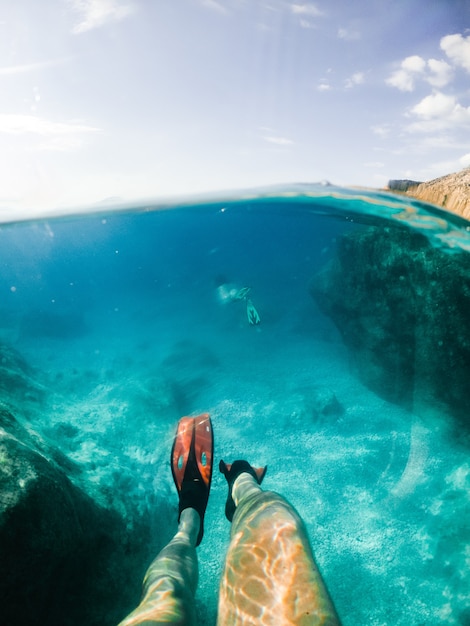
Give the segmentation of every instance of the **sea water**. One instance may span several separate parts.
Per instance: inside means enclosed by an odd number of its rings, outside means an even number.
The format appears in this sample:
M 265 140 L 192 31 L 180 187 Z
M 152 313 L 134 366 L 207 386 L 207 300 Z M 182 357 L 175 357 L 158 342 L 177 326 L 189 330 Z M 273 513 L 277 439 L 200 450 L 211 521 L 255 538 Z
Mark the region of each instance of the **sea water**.
M 169 454 L 178 417 L 209 411 L 213 420 L 216 461 L 243 458 L 256 466 L 269 465 L 263 486 L 285 495 L 304 519 L 319 566 L 344 625 L 470 624 L 469 600 L 470 542 L 470 465 L 468 457 L 468 424 L 454 418 L 451 408 L 405 406 L 389 401 L 360 379 L 340 330 L 312 298 L 311 280 L 335 260 L 340 239 L 372 227 L 401 228 L 424 235 L 434 247 L 449 255 L 470 253 L 470 224 L 437 209 L 399 196 L 319 185 L 281 188 L 146 205 L 2 225 L 0 232 L 0 341 L 18 351 L 32 369 L 43 399 L 39 410 L 35 390 L 9 399 L 24 419 L 80 467 L 80 485 L 101 503 L 130 519 L 140 515 L 152 519 L 152 536 L 139 576 L 176 529 L 177 499 L 170 475 Z M 230 530 L 224 515 L 226 483 L 215 467 L 203 541 L 198 551 L 200 574 L 197 603 L 200 624 L 216 623 L 217 590 Z M 248 287 L 261 321 L 258 326 L 248 323 L 245 301 L 220 298 L 220 284 L 233 289 Z M 333 409 L 318 412 L 318 394 L 334 399 Z M 426 290 L 429 277 L 423 276 L 419 290 Z M 121 607 L 121 617 L 134 606 Z M 131 582 L 138 591 L 140 579 Z

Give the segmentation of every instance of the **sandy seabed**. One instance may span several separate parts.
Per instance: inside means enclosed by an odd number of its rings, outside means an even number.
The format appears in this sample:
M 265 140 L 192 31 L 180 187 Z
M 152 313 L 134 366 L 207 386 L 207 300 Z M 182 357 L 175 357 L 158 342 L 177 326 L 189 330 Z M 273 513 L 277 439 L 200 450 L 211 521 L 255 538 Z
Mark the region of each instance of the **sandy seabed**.
M 455 428 L 443 415 L 414 415 L 382 400 L 360 384 L 351 370 L 348 356 L 334 328 L 307 300 L 294 309 L 281 300 L 268 311 L 258 302 L 263 324 L 256 328 L 248 326 L 240 304 L 223 307 L 172 302 L 170 307 L 133 304 L 88 314 L 89 333 L 77 339 L 28 342 L 19 348 L 29 361 L 47 374 L 52 391 L 46 429 L 62 436 L 63 451 L 85 468 L 90 481 L 101 487 L 108 485 L 109 504 L 119 508 L 119 488 L 132 493 L 137 506 L 152 508 L 154 493 L 175 503 L 175 520 L 164 520 L 167 538 L 176 528 L 176 501 L 168 459 L 178 415 L 210 412 L 214 425 L 216 462 L 245 458 L 255 465 L 269 465 L 263 486 L 286 496 L 305 521 L 314 552 L 343 623 L 352 626 L 469 624 L 470 518 L 470 466 L 467 446 L 456 437 Z M 216 624 L 217 590 L 231 526 L 224 516 L 226 483 L 215 467 L 203 542 L 199 548 L 200 580 L 196 599 L 200 624 Z M 311 393 L 315 388 L 334 393 L 345 412 L 321 417 L 312 410 Z

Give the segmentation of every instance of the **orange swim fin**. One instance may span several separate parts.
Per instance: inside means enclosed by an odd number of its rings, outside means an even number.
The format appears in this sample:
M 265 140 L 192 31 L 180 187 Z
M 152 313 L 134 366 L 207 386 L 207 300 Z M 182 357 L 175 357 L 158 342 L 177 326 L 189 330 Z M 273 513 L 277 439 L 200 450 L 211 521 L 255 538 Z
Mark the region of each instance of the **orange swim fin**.
M 179 495 L 179 519 L 183 510 L 187 508 L 193 508 L 199 513 L 201 520 L 201 526 L 196 545 L 200 545 L 203 535 L 203 523 L 209 495 L 212 476 L 213 460 L 213 432 L 211 420 L 209 414 L 205 413 L 195 417 L 182 417 L 179 421 L 171 453 L 171 465 L 173 478 Z

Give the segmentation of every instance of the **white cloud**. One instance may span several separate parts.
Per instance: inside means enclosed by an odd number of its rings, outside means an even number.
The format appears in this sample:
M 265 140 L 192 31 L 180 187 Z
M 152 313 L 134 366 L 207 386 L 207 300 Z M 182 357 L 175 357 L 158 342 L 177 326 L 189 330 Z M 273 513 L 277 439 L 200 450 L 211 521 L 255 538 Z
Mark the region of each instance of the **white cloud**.
M 455 65 L 463 68 L 470 72 L 470 35 L 465 38 L 460 34 L 452 34 L 454 35 L 449 35 L 442 38 L 440 44 L 441 49 L 445 52 L 448 57 Z
M 72 31 L 76 35 L 102 26 L 112 21 L 118 21 L 127 17 L 134 11 L 134 7 L 130 4 L 120 4 L 120 0 L 68 0 L 74 11 L 80 15 L 81 21 L 75 25 Z
M 456 138 L 454 133 L 450 133 L 443 134 L 433 134 L 421 137 L 418 143 L 413 137 L 413 143 L 416 149 L 415 152 L 425 153 L 429 153 L 430 151 L 449 150 L 455 151 L 460 150 L 464 150 L 468 148 L 468 143 L 465 138 L 459 139 Z
M 338 38 L 347 41 L 356 41 L 360 39 L 361 39 L 361 34 L 357 31 L 350 29 L 343 28 L 339 28 L 338 31 Z
M 462 167 L 469 167 L 470 165 L 470 153 L 467 153 L 460 158 L 459 161 L 460 162 Z
M 302 4 L 294 3 L 291 5 L 291 9 L 294 14 L 305 15 L 316 17 L 320 17 L 325 14 L 313 4 L 311 3 Z
M 417 55 L 409 56 L 402 61 L 399 68 L 393 72 L 385 82 L 389 85 L 397 88 L 402 91 L 413 91 L 418 80 L 424 81 L 436 88 L 442 88 L 451 82 L 455 67 L 461 67 L 470 72 L 470 36 L 464 37 L 460 34 L 454 34 L 443 37 L 440 42 L 440 47 L 446 54 L 452 65 L 443 60 L 431 58 L 426 60 Z
M 268 142 L 271 143 L 282 146 L 292 145 L 294 142 L 288 138 L 272 136 L 264 136 L 263 139 Z
M 372 132 L 376 135 L 382 138 L 385 138 L 389 136 L 391 132 L 391 128 L 389 124 L 384 124 L 380 125 L 376 125 L 372 127 L 371 128 Z
M 450 82 L 453 76 L 453 70 L 451 66 L 444 61 L 431 58 L 427 61 L 418 55 L 414 55 L 404 59 L 401 63 L 400 68 L 392 73 L 392 75 L 385 81 L 389 85 L 395 87 L 402 91 L 413 91 L 417 80 L 422 80 L 430 84 L 434 87 L 442 88 Z
M 424 71 L 426 64 L 425 60 L 421 57 L 417 55 L 413 55 L 404 59 L 401 66 L 405 71 L 412 73 L 420 73 Z
M 74 134 L 50 136 L 34 146 L 33 145 L 29 148 L 33 151 L 64 152 L 68 152 L 77 150 L 83 147 L 85 142 L 82 135 Z
M 215 11 L 220 13 L 227 14 L 228 12 L 226 8 L 221 3 L 216 0 L 202 0 L 202 5 L 207 8 Z
M 365 76 L 363 72 L 356 72 L 350 77 L 345 81 L 345 86 L 348 90 L 349 89 L 353 87 L 364 83 L 365 81 Z
M 453 76 L 453 70 L 449 64 L 444 61 L 440 61 L 435 59 L 429 59 L 427 62 L 427 67 L 429 68 L 430 74 L 426 77 L 426 81 L 434 87 L 442 88 L 450 82 Z
M 461 159 L 456 159 L 431 162 L 424 166 L 409 177 L 415 180 L 428 180 L 449 174 L 449 172 L 458 172 L 466 166 L 462 165 Z
M 33 63 L 10 66 L 0 67 L 0 76 L 16 75 L 18 74 L 41 70 L 49 67 L 58 65 L 65 62 L 64 58 L 60 60 L 52 61 L 46 61 Z
M 65 151 L 74 150 L 82 146 L 84 142 L 84 136 L 98 133 L 100 129 L 75 122 L 64 123 L 62 122 L 56 122 L 30 115 L 0 114 L 0 134 L 15 136 L 19 137 L 22 136 L 31 137 L 28 140 L 28 148 L 31 150 Z
M 425 70 L 426 64 L 425 60 L 418 56 L 414 55 L 406 58 L 402 61 L 400 69 L 396 70 L 385 82 L 389 85 L 395 87 L 402 91 L 413 91 L 417 76 Z
M 454 109 L 456 105 L 455 98 L 452 96 L 448 96 L 440 92 L 433 93 L 435 94 L 427 96 L 416 105 L 411 111 L 414 114 L 425 119 L 428 119 L 445 116 L 449 115 Z
M 325 82 L 322 82 L 317 86 L 317 90 L 321 92 L 327 91 L 331 90 L 331 85 Z
M 412 76 L 407 72 L 403 70 L 395 70 L 392 74 L 385 82 L 389 85 L 397 88 L 402 91 L 412 91 L 414 87 L 414 80 Z
M 458 103 L 455 97 L 444 94 L 440 92 L 436 92 L 424 98 L 416 105 L 411 110 L 410 114 L 416 117 L 418 121 L 411 124 L 406 128 L 410 132 L 436 132 L 455 128 L 470 127 L 470 107 L 465 107 Z

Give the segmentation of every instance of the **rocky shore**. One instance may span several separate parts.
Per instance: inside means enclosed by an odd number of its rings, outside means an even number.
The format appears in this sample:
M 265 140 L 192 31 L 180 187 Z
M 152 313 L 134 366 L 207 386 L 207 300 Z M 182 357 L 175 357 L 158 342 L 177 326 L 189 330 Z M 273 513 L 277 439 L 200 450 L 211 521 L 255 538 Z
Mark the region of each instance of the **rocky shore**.
M 466 219 L 470 219 L 470 167 L 459 172 L 451 174 L 426 182 L 421 182 L 409 180 L 390 180 L 387 188 L 391 191 L 405 194 L 424 201 L 439 205 L 450 212 L 455 213 Z

